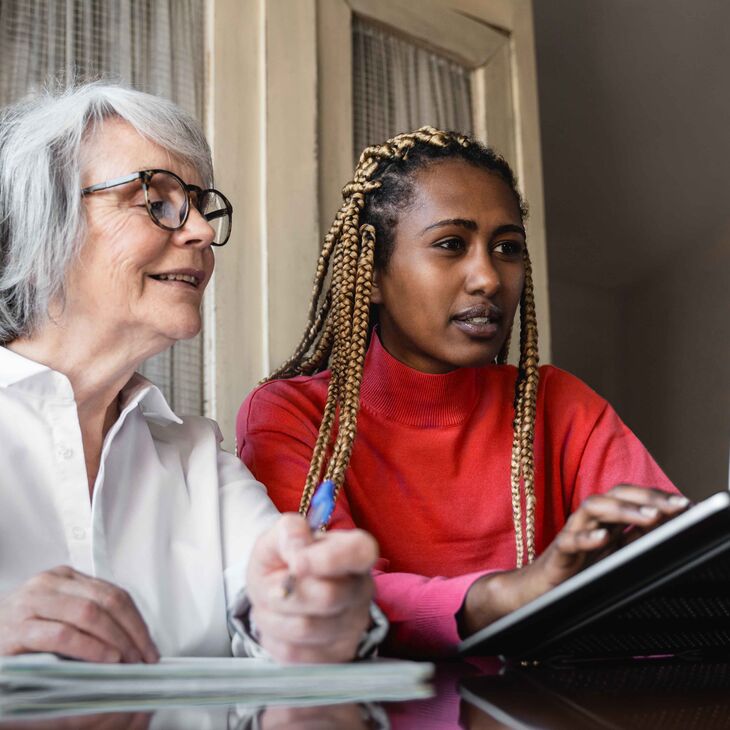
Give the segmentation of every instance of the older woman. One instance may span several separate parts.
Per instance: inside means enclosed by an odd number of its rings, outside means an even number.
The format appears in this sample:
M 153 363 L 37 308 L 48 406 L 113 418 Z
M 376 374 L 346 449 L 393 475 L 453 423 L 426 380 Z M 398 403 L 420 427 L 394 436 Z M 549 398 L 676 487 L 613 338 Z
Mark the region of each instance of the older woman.
M 221 450 L 217 425 L 201 417 L 176 417 L 157 388 L 134 371 L 145 359 L 200 331 L 202 296 L 214 268 L 214 246 L 224 246 L 230 234 L 231 206 L 223 194 L 213 189 L 210 150 L 196 122 L 168 101 L 119 87 L 89 84 L 58 94 L 41 95 L 5 110 L 0 121 L 0 445 L 0 655 L 43 650 L 92 661 L 155 661 L 159 655 L 219 655 L 257 651 L 251 633 L 276 659 L 299 661 L 346 660 L 352 658 L 368 624 L 372 587 L 369 571 L 377 553 L 373 539 L 358 530 L 313 540 L 303 519 L 292 515 L 280 518 L 263 488 L 237 459 Z M 293 592 L 281 588 L 289 573 L 297 575 Z

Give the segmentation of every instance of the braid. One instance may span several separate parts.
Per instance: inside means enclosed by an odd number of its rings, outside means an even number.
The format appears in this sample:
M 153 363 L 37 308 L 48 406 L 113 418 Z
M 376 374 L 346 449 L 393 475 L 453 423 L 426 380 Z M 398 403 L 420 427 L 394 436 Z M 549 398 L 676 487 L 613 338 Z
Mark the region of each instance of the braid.
M 535 556 L 535 538 L 534 534 L 535 512 L 534 467 L 534 437 L 537 395 L 539 381 L 538 358 L 538 340 L 533 288 L 529 255 L 525 248 L 524 258 L 525 280 L 520 305 L 520 358 L 515 389 L 515 411 L 511 465 L 511 489 L 516 542 L 517 566 L 523 565 L 526 543 L 527 561 L 531 563 Z M 524 484 L 525 500 L 525 534 L 523 539 L 520 481 Z
M 300 512 L 305 513 L 322 477 L 333 480 L 337 496 L 343 485 L 355 438 L 365 357 L 372 324 L 370 307 L 374 270 L 384 268 L 392 252 L 399 212 L 408 204 L 413 193 L 412 176 L 415 171 L 441 159 L 459 158 L 497 174 L 512 189 L 524 219 L 526 212 L 510 168 L 504 160 L 488 148 L 460 134 L 424 127 L 414 132 L 398 135 L 381 145 L 368 146 L 360 156 L 352 181 L 343 188 L 343 204 L 326 236 L 317 264 L 305 331 L 292 356 L 266 380 L 314 374 L 328 368 L 331 372 L 325 406 L 300 504 Z M 538 376 L 537 333 L 529 255 L 525 249 L 525 283 L 521 298 L 520 359 L 515 388 L 513 438 L 510 478 L 518 566 L 535 558 L 534 521 L 535 511 L 533 446 Z M 496 361 L 502 365 L 508 357 L 511 327 Z M 525 523 L 523 540 L 522 485 L 524 485 Z M 332 277 L 327 291 L 324 286 L 329 272 Z

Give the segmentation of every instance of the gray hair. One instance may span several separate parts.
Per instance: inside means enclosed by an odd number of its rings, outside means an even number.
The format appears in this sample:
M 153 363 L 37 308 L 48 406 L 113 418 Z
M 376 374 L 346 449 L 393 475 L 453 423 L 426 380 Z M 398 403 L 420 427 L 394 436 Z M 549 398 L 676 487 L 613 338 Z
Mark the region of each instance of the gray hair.
M 197 121 L 170 101 L 121 86 L 95 82 L 60 90 L 45 90 L 0 111 L 0 343 L 7 343 L 20 336 L 29 336 L 46 320 L 50 303 L 56 300 L 63 302 L 65 275 L 69 265 L 77 255 L 84 240 L 85 220 L 80 191 L 83 147 L 100 123 L 111 117 L 122 119 L 144 136 L 196 170 L 205 186 L 212 186 L 213 178 L 210 148 Z

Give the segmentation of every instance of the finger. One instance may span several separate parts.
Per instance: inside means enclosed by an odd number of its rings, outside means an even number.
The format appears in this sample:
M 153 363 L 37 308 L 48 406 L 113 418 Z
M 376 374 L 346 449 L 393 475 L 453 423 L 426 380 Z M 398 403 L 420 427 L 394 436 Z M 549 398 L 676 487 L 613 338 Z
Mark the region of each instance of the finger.
M 58 566 L 35 577 L 42 589 L 86 599 L 95 602 L 127 637 L 127 641 L 133 645 L 133 650 L 147 662 L 155 662 L 159 660 L 159 653 L 149 633 L 146 624 L 129 594 L 119 587 L 105 580 L 90 577 L 67 566 Z
M 605 528 L 599 528 L 590 530 L 573 532 L 569 531 L 561 531 L 556 537 L 554 541 L 555 546 L 559 552 L 568 555 L 574 555 L 599 549 L 604 547 L 609 543 L 611 536 L 611 532 Z
M 104 580 L 81 575 L 80 577 L 63 581 L 60 585 L 61 592 L 88 599 L 96 603 L 124 632 L 131 643 L 146 662 L 153 663 L 159 661 L 159 653 L 149 633 L 147 626 L 132 599 L 126 591 Z
M 80 660 L 93 662 L 114 663 L 122 661 L 122 654 L 118 649 L 82 631 L 76 627 L 66 623 L 41 619 L 30 619 L 22 623 L 21 635 L 17 638 L 21 648 L 18 653 L 35 652 L 47 652 L 54 653 Z
M 298 553 L 292 565 L 292 570 L 296 575 L 309 574 L 325 577 L 332 577 L 369 572 L 378 557 L 378 548 L 375 539 L 365 531 L 353 529 L 351 530 L 337 530 L 325 533 L 321 539 L 316 540 Z
M 264 609 L 287 615 L 334 616 L 354 606 L 368 606 L 374 595 L 374 584 L 370 574 L 355 576 L 346 576 L 338 578 L 321 578 L 307 575 L 298 577 L 293 584 L 292 592 L 286 595 L 281 589 L 283 578 L 272 576 L 270 587 L 265 600 L 260 599 L 256 602 Z
M 639 525 L 646 526 L 654 524 L 660 519 L 663 514 L 654 504 L 621 500 L 615 494 L 593 495 L 584 500 L 577 511 L 572 515 L 566 523 L 566 528 L 570 531 L 578 532 L 586 529 L 592 519 L 602 524 Z
M 370 618 L 367 604 L 330 617 L 279 614 L 269 611 L 253 611 L 252 615 L 262 639 L 270 637 L 275 640 L 310 647 L 325 646 L 330 643 L 348 640 L 357 643 L 369 624 Z
M 633 485 L 621 484 L 612 488 L 607 494 L 616 496 L 623 501 L 630 502 L 640 505 L 652 506 L 661 512 L 668 515 L 675 514 L 687 508 L 691 502 L 681 494 L 670 493 L 654 488 L 641 487 Z
M 29 598 L 29 607 L 35 617 L 46 620 L 60 622 L 74 626 L 83 632 L 96 638 L 104 644 L 116 648 L 121 656 L 121 660 L 127 662 L 141 662 L 142 656 L 127 633 L 94 599 L 63 593 L 50 600 L 48 594 L 32 594 Z

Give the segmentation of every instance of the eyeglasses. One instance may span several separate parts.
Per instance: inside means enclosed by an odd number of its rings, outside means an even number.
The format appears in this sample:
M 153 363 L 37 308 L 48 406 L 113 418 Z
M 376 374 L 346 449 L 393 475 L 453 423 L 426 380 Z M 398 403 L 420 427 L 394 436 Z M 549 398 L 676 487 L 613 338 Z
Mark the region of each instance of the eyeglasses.
M 216 189 L 202 189 L 197 186 L 188 184 L 175 174 L 164 169 L 151 169 L 137 172 L 118 178 L 92 185 L 81 190 L 82 195 L 86 195 L 129 183 L 137 179 L 141 180 L 147 212 L 154 223 L 161 228 L 170 231 L 178 230 L 184 226 L 189 216 L 191 199 L 196 209 L 211 226 L 215 233 L 212 246 L 224 246 L 229 239 L 231 230 L 232 206 L 228 199 Z

